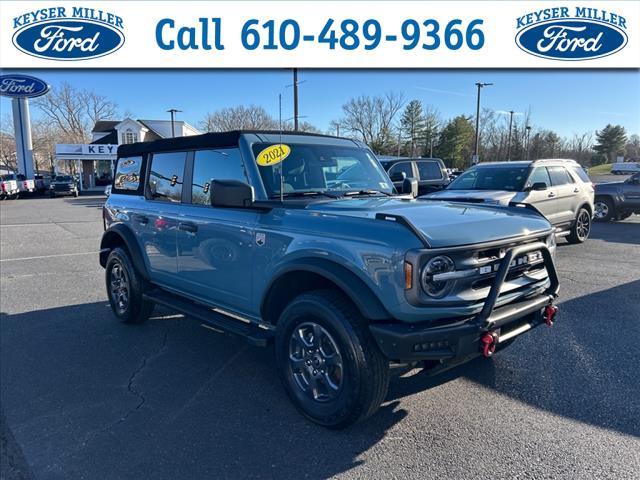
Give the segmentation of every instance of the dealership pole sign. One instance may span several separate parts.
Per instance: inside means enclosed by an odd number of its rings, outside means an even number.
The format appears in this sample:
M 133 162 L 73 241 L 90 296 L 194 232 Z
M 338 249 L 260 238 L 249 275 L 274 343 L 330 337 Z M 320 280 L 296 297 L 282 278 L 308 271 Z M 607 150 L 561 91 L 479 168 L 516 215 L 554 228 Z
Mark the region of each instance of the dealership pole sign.
M 16 74 L 0 75 L 0 93 L 1 95 L 12 99 L 12 104 L 14 128 L 14 135 L 16 143 L 16 166 L 17 172 L 23 174 L 29 179 L 33 178 L 34 173 L 33 162 L 33 151 L 28 98 L 38 97 L 47 93 L 50 88 L 46 82 L 38 78 L 26 75 Z

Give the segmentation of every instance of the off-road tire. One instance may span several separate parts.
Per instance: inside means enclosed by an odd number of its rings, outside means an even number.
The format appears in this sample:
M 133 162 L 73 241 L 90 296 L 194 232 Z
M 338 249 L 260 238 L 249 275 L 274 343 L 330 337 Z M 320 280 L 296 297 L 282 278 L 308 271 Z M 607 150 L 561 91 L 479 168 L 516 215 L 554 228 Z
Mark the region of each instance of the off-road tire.
M 297 296 L 284 310 L 278 321 L 275 342 L 277 369 L 285 389 L 291 400 L 299 411 L 313 422 L 332 429 L 344 428 L 375 413 L 387 394 L 390 374 L 389 363 L 378 348 L 357 308 L 340 292 L 332 290 L 317 290 Z M 341 384 L 336 397 L 322 402 L 310 397 L 315 396 L 314 389 L 308 394 L 301 388 L 295 374 L 290 352 L 295 340 L 291 337 L 309 323 L 320 326 L 338 348 L 342 360 Z
M 143 294 L 147 287 L 146 283 L 133 266 L 128 254 L 123 248 L 115 248 L 109 254 L 105 270 L 105 278 L 108 298 L 114 315 L 121 321 L 125 323 L 144 323 L 151 315 L 154 308 L 154 304 L 143 299 Z M 114 292 L 113 282 L 118 280 L 117 276 L 126 282 L 127 294 L 126 302 L 121 302 L 122 297 Z
M 571 228 L 570 233 L 566 238 L 570 244 L 580 244 L 587 240 L 591 229 L 591 215 L 586 208 L 580 208 L 576 216 L 575 222 Z

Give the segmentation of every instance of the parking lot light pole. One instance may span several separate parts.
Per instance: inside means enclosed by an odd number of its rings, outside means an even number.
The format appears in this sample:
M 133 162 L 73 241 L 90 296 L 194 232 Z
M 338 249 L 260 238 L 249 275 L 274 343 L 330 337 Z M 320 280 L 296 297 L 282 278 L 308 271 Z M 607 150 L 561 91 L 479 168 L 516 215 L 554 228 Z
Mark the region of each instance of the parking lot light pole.
M 529 160 L 530 148 L 530 135 L 531 127 L 532 126 L 528 125 L 525 127 L 526 131 L 526 159 Z
M 182 111 L 179 110 L 174 108 L 167 110 L 167 112 L 171 114 L 171 129 L 172 137 L 175 137 L 175 114 Z
M 479 125 L 480 105 L 481 89 L 484 87 L 493 85 L 493 83 L 476 82 L 475 84 L 477 87 L 477 98 L 476 119 L 475 134 L 474 155 L 474 159 L 471 161 L 478 161 L 479 139 Z

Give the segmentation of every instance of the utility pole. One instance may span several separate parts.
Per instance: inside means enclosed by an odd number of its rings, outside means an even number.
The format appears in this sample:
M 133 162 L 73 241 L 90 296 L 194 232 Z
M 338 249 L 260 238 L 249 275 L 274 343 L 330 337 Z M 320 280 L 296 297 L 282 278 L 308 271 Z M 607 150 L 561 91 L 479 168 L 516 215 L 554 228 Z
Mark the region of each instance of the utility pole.
M 481 88 L 493 85 L 493 83 L 488 83 L 478 82 L 475 84 L 477 87 L 477 99 L 476 118 L 476 122 L 474 152 L 474 157 L 471 162 L 478 162 L 479 158 L 478 156 L 479 144 L 479 124 L 480 106 Z
M 175 114 L 183 111 L 181 111 L 177 109 L 173 108 L 166 111 L 171 114 L 171 129 L 172 137 L 175 137 Z
M 430 138 L 430 143 L 429 158 L 433 158 L 433 154 L 434 138 L 437 134 L 437 132 L 435 131 L 431 133 Z
M 298 131 L 298 72 L 297 68 L 293 68 L 293 78 L 294 112 L 294 131 Z
M 532 126 L 528 125 L 525 127 L 526 131 L 526 159 L 529 160 L 530 148 L 530 135 L 531 127 Z
M 511 150 L 511 146 L 512 128 L 512 124 L 513 116 L 515 112 L 513 110 L 509 111 L 510 116 L 509 129 L 508 137 L 507 152 L 507 161 L 511 161 L 511 155 L 510 157 Z
M 340 125 L 338 124 L 336 124 L 336 136 L 339 137 L 340 135 Z

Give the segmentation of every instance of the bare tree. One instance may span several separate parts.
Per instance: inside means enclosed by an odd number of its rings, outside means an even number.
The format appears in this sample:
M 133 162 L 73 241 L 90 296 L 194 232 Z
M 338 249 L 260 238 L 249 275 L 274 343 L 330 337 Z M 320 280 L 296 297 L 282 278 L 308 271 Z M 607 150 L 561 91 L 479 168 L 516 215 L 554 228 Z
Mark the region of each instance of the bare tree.
M 59 141 L 64 141 L 72 143 L 84 143 L 89 140 L 92 127 L 99 120 L 114 118 L 117 114 L 117 105 L 105 97 L 88 90 L 80 90 L 64 82 L 61 87 L 52 89 L 47 95 L 38 98 L 34 103 L 41 112 L 44 118 L 48 120 L 59 132 L 60 136 Z
M 241 105 L 239 106 L 223 108 L 212 113 L 208 113 L 202 122 L 200 122 L 200 127 L 203 131 L 210 132 L 221 132 L 246 129 L 279 129 L 279 122 L 268 114 L 264 108 L 256 105 L 251 105 L 247 107 Z
M 640 157 L 640 135 L 636 134 L 629 135 L 629 139 L 625 147 L 625 154 L 627 158 L 636 158 Z
M 349 100 L 343 107 L 344 118 L 340 121 L 341 131 L 347 134 L 355 135 L 366 143 L 377 153 L 388 153 L 395 141 L 393 132 L 395 119 L 404 104 L 404 98 L 402 94 L 389 92 L 381 96 L 362 96 Z

